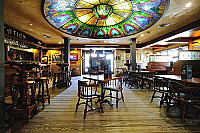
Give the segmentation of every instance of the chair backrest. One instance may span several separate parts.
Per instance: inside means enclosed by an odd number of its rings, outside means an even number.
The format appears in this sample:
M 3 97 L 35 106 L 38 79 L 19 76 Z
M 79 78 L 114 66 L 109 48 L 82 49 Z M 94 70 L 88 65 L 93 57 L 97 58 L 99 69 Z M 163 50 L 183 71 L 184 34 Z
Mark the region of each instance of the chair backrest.
M 10 92 L 10 87 L 14 85 L 14 83 L 16 83 L 18 78 L 17 73 L 19 72 L 18 69 L 7 66 L 5 66 L 5 72 L 4 70 L 5 74 L 5 87 L 4 92 L 5 90 L 5 96 L 11 95 Z
M 61 68 L 60 67 L 56 65 L 52 65 L 52 69 L 53 73 L 60 73 L 61 72 Z
M 97 88 L 101 85 L 97 84 L 87 84 L 87 82 L 78 80 L 78 97 L 83 98 L 81 99 L 86 99 L 93 98 L 93 95 L 94 97 L 97 93 Z
M 117 78 L 107 79 L 105 81 L 104 86 L 111 86 L 116 88 L 120 88 L 118 89 L 123 90 L 122 85 L 122 78 L 118 77 Z
M 190 100 L 199 100 L 200 102 L 200 90 L 198 86 L 190 87 L 185 85 L 185 84 L 175 82 L 171 82 L 173 83 L 170 83 L 170 94 L 174 96 L 174 97 L 187 99 Z
M 163 87 L 167 87 L 168 89 L 169 85 L 169 81 L 167 81 L 161 78 L 154 78 L 154 88 L 160 89 L 158 88 L 163 89 Z
M 183 84 L 176 82 L 171 82 L 170 85 L 170 96 L 176 98 L 180 99 L 181 97 L 185 97 L 185 92 L 187 87 Z

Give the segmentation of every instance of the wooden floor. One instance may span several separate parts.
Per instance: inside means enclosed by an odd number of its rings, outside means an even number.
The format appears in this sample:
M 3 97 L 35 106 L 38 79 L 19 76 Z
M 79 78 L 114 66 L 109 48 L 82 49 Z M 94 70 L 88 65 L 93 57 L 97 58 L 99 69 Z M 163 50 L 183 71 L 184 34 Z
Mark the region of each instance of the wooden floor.
M 159 100 L 154 99 L 153 103 L 150 103 L 150 99 L 153 91 L 140 91 L 124 87 L 125 104 L 121 101 L 119 102 L 119 106 L 117 109 L 113 100 L 114 106 L 112 107 L 105 103 L 103 106 L 104 108 L 104 113 L 100 113 L 97 111 L 93 112 L 89 112 L 87 115 L 86 120 L 83 120 L 83 111 L 84 105 L 80 106 L 77 113 L 75 112 L 75 108 L 77 100 L 77 81 L 81 77 L 72 77 L 72 86 L 57 95 L 59 91 L 51 93 L 52 98 L 51 100 L 51 104 L 46 106 L 45 109 L 40 112 L 31 119 L 29 123 L 19 122 L 19 121 L 14 123 L 14 126 L 7 131 L 9 133 L 47 133 L 45 132 L 54 133 L 66 133 L 83 132 L 87 133 L 94 132 L 92 133 L 101 132 L 110 132 L 121 133 L 128 132 L 126 133 L 135 132 L 167 132 L 165 133 L 174 132 L 200 132 L 200 120 L 196 119 L 186 119 L 185 124 L 180 121 L 179 109 L 173 108 L 170 112 L 166 114 L 165 107 L 159 108 Z

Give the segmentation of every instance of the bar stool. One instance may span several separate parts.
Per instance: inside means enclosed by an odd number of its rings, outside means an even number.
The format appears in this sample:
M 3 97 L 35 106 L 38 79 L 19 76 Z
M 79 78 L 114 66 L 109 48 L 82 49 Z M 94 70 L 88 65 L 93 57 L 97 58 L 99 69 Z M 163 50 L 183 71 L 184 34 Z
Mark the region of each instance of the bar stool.
M 36 101 L 35 88 L 34 86 L 35 82 L 33 81 L 29 81 L 25 82 L 19 82 L 15 84 L 15 88 L 17 92 L 15 92 L 15 96 L 13 100 L 14 104 L 14 107 L 13 112 L 14 116 L 21 114 L 24 115 L 24 114 L 27 115 L 27 120 L 29 120 L 31 116 L 32 111 L 35 110 L 36 110 L 37 113 L 38 111 L 38 102 Z M 31 90 L 31 94 L 30 96 L 30 91 L 28 90 Z M 18 95 L 19 94 L 21 95 Z
M 44 104 L 47 99 L 48 99 L 48 104 L 50 104 L 50 95 L 48 87 L 48 78 L 46 77 L 41 77 L 36 79 L 35 80 L 35 85 L 36 87 L 38 83 L 39 84 L 38 93 L 36 99 L 36 100 L 39 102 L 37 103 L 42 102 L 43 110 L 45 105 Z M 45 93 L 45 89 L 44 84 L 46 87 L 46 95 Z
M 62 86 L 68 87 L 66 86 L 68 86 L 67 83 L 67 72 L 62 72 L 61 75 Z
M 62 77 L 61 79 L 61 73 L 60 72 L 58 73 L 54 73 L 53 84 L 53 89 L 55 89 L 55 85 L 56 86 L 61 89 L 62 86 L 61 83 L 62 85 L 61 81 Z
M 67 72 L 67 82 L 68 88 L 71 84 L 71 71 Z

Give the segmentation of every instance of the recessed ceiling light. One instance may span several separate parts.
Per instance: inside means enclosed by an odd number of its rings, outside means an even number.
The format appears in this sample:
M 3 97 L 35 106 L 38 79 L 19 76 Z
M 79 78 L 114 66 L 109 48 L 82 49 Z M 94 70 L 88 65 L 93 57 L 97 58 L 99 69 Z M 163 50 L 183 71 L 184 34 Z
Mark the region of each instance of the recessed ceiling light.
M 44 38 L 51 38 L 51 37 L 47 35 L 43 35 Z
M 141 34 L 141 37 L 145 35 Z
M 30 23 L 28 24 L 32 26 L 34 24 Z
M 141 41 L 137 41 L 136 43 L 141 43 Z
M 61 44 L 61 42 L 58 43 Z
M 193 4 L 190 2 L 189 2 L 185 5 L 185 7 L 189 7 Z
M 159 28 L 166 27 L 170 25 L 168 24 L 162 24 L 157 27 Z

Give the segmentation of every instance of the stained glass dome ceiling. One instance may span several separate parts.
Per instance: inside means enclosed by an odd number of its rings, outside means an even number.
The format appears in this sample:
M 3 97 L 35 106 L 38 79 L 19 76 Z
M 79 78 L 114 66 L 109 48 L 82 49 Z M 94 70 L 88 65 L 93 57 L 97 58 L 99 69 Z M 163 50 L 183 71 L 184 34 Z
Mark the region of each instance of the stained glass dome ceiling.
M 123 37 L 135 34 L 148 28 L 157 22 L 162 16 L 167 8 L 167 0 L 44 0 L 43 9 L 46 20 L 55 27 L 61 31 L 74 36 L 84 37 L 91 38 L 110 38 Z

